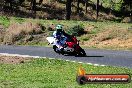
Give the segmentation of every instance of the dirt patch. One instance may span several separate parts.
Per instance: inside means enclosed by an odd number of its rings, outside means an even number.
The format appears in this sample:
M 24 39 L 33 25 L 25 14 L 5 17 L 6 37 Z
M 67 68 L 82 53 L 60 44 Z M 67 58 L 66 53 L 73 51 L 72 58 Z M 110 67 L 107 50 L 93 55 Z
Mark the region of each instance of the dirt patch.
M 132 32 L 126 29 L 123 29 L 119 27 L 111 27 L 107 29 L 105 29 L 101 32 L 96 34 L 96 36 L 92 36 L 89 41 L 84 41 L 82 44 L 85 46 L 90 46 L 98 48 L 108 48 L 123 49 L 131 49 L 132 47 Z
M 0 55 L 0 63 L 9 64 L 19 64 L 31 61 L 31 58 L 20 57 L 16 56 L 6 56 Z
M 117 48 L 125 48 L 123 49 L 127 48 L 126 49 L 132 48 L 132 39 L 123 40 L 117 39 L 119 38 L 115 38 L 111 40 L 102 41 L 104 42 L 99 43 L 98 47 L 103 46 L 107 46 L 115 48 L 119 49 Z

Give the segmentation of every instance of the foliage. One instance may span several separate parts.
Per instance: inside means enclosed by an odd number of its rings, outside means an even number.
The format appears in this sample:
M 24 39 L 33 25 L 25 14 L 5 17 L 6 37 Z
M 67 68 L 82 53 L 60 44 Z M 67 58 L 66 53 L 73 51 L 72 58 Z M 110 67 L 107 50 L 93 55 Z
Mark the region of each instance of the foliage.
M 72 35 L 79 36 L 83 34 L 84 34 L 84 30 L 83 25 L 76 25 L 72 27 L 68 30 L 68 33 Z

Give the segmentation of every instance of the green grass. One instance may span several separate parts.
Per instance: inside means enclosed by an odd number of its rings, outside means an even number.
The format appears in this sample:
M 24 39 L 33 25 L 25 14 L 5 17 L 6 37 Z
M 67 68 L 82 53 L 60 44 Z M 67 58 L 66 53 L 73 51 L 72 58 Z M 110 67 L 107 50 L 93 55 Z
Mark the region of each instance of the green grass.
M 28 19 L 30 18 L 26 19 L 24 18 L 14 17 L 8 18 L 4 16 L 0 16 L 0 24 L 2 24 L 7 28 L 12 22 L 16 22 L 21 23 L 29 21 L 32 22 L 39 23 L 46 27 L 47 28 L 52 24 L 56 24 L 55 25 L 59 24 L 63 24 L 64 26 L 65 31 L 68 32 L 68 28 L 69 30 L 70 28 L 76 26 L 74 25 L 79 25 L 83 27 L 85 29 L 90 28 L 88 27 L 93 27 L 91 31 L 84 35 L 78 37 L 79 40 L 80 38 L 81 42 L 83 42 L 88 41 L 92 39 L 94 36 L 98 36 L 99 33 L 109 30 L 111 28 L 118 28 L 122 29 L 127 30 L 132 27 L 132 24 L 128 23 L 120 23 L 112 21 L 95 22 L 87 21 L 79 21 L 69 20 L 71 21 L 63 20 L 50 20 L 34 19 Z M 25 45 L 40 46 L 47 46 L 47 41 L 45 42 L 39 41 L 41 42 L 34 43 L 36 42 L 26 43 L 28 44 L 21 43 L 19 44 L 18 42 L 18 45 Z M 49 36 L 51 36 L 53 31 L 50 31 L 47 29 L 43 32 L 45 33 Z M 120 36 L 117 37 L 121 37 L 126 38 L 124 37 L 128 34 L 124 35 L 120 33 L 119 34 Z M 112 37 L 118 34 L 116 33 L 114 35 L 113 33 L 110 37 L 109 35 L 109 38 L 114 38 Z M 114 49 L 111 47 L 103 47 L 106 49 Z M 98 48 L 95 46 L 89 46 L 88 44 L 88 47 L 93 48 Z M 129 29 L 129 33 L 132 33 L 131 29 L 130 31 Z
M 0 16 L 0 24 L 5 25 L 3 26 L 8 27 L 10 23 L 10 19 L 4 16 Z
M 0 16 L 0 24 L 2 24 L 7 27 L 12 23 L 10 22 L 16 22 L 20 23 L 29 21 L 34 22 L 40 23 L 45 26 L 47 27 L 48 26 L 52 24 L 56 24 L 55 25 L 59 24 L 63 24 L 65 29 L 66 28 L 69 29 L 67 28 L 72 27 L 76 25 L 80 25 L 84 27 L 89 26 L 94 26 L 94 30 L 91 32 L 96 33 L 101 31 L 99 30 L 102 30 L 106 28 L 107 27 L 114 26 L 118 26 L 122 28 L 128 28 L 132 26 L 132 24 L 126 23 L 119 23 L 112 21 L 108 21 L 98 22 L 84 21 L 76 21 L 72 20 L 68 21 L 64 20 L 48 20 L 36 19 L 32 19 L 26 18 L 28 19 L 24 18 L 14 17 L 8 18 L 4 16 Z
M 30 42 L 26 43 L 17 43 L 17 45 L 23 46 L 21 45 L 30 46 L 42 46 L 49 47 L 51 45 L 48 45 L 48 42 Z
M 27 62 L 23 64 L 13 64 L 15 65 L 7 64 L 0 64 L 0 88 L 130 88 L 132 87 L 132 83 L 126 84 L 89 84 L 83 85 L 81 86 L 77 84 L 76 79 L 77 71 L 80 65 L 80 64 L 72 62 L 68 62 L 61 60 L 57 60 L 41 59 L 37 59 L 30 62 Z M 131 74 L 132 77 L 132 69 L 126 68 L 115 67 L 107 66 L 103 67 L 99 66 L 88 65 L 86 64 L 82 64 L 83 68 L 85 69 L 88 74 L 123 74 Z

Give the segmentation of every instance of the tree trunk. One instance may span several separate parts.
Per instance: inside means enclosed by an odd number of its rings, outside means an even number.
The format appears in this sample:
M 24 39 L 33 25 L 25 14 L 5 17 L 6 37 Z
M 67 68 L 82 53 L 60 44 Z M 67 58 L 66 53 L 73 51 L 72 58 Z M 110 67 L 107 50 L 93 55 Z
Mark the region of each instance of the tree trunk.
M 85 0 L 85 13 L 87 13 L 88 2 L 89 1 Z
M 97 0 L 96 7 L 96 20 L 98 20 L 98 17 L 99 13 L 98 15 L 99 11 L 99 0 Z
M 110 5 L 111 3 L 110 10 L 110 14 L 112 14 L 112 11 L 114 7 L 112 6 L 114 6 L 114 2 L 111 0 L 110 1 Z
M 4 5 L 4 0 L 1 0 L 0 2 L 1 8 L 0 6 L 0 11 L 3 11 Z
M 130 1 L 129 5 L 130 3 L 130 14 L 132 17 L 132 1 Z
M 130 17 L 132 23 L 132 0 L 130 3 Z
M 79 13 L 79 10 L 80 6 L 79 8 L 80 0 L 77 0 L 77 13 Z
M 36 0 L 31 0 L 31 3 L 30 3 L 32 11 L 33 17 L 34 19 L 36 16 Z
M 35 11 L 36 11 L 36 0 L 33 0 L 32 10 Z
M 30 3 L 32 11 L 36 11 L 36 0 L 31 0 L 31 3 Z
M 72 1 L 71 0 L 67 0 L 66 7 L 66 20 L 70 20 L 71 12 L 71 5 Z
M 10 5 L 11 13 L 13 13 L 13 5 L 12 1 L 10 1 Z

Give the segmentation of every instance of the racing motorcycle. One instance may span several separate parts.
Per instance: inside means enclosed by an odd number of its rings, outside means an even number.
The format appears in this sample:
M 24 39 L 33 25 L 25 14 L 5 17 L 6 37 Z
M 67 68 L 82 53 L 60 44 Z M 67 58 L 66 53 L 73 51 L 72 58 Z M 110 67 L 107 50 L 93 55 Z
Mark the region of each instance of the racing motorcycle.
M 56 38 L 52 37 L 47 37 L 46 39 L 48 40 L 49 44 L 51 44 L 53 46 L 53 50 L 57 53 L 64 55 L 68 55 L 66 54 L 70 55 L 81 56 L 86 56 L 86 54 L 84 50 L 85 49 L 83 49 L 79 46 L 79 42 L 75 36 L 72 36 L 70 39 L 66 40 L 64 45 L 63 46 L 63 51 L 59 51 L 59 48 L 56 46 L 55 42 L 57 41 Z

